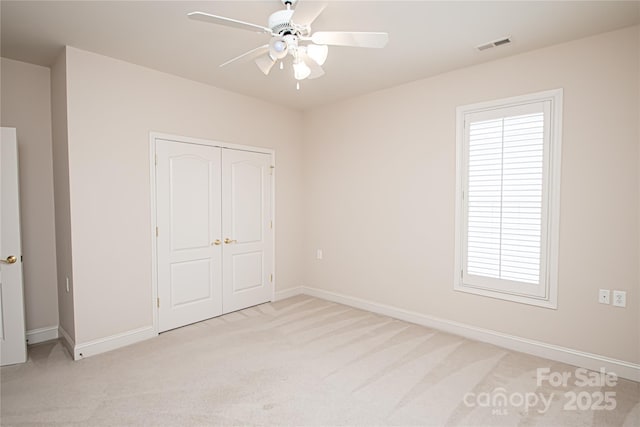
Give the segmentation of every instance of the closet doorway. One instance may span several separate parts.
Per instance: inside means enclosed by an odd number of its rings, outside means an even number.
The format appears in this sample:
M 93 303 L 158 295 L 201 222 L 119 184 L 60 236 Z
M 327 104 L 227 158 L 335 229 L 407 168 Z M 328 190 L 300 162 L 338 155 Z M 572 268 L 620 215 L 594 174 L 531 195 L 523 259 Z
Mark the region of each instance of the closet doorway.
M 187 138 L 156 135 L 152 137 L 151 149 L 154 166 L 152 173 L 154 222 L 155 281 L 156 285 L 155 303 L 158 333 L 255 305 L 270 301 L 273 294 L 274 240 L 273 225 L 273 151 L 258 148 L 234 146 Z

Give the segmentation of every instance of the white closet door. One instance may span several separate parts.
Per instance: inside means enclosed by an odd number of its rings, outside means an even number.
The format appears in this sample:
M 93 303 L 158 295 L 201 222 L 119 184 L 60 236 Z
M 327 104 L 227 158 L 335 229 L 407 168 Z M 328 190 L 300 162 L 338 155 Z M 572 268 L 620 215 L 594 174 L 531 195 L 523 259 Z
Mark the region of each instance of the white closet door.
M 159 309 L 158 314 L 160 332 L 220 315 L 222 311 L 222 268 L 221 219 L 220 215 L 221 197 L 220 166 L 221 149 L 217 147 L 158 140 L 156 144 L 157 164 L 156 168 L 158 236 L 157 240 Z
M 273 235 L 271 224 L 271 156 L 266 154 L 228 149 L 222 149 L 222 197 L 223 243 L 223 307 L 225 313 L 270 301 L 272 295 Z
M 25 327 L 20 225 L 18 169 L 18 149 L 15 129 L 2 127 L 0 134 L 0 271 L 0 366 L 26 362 L 27 357 Z

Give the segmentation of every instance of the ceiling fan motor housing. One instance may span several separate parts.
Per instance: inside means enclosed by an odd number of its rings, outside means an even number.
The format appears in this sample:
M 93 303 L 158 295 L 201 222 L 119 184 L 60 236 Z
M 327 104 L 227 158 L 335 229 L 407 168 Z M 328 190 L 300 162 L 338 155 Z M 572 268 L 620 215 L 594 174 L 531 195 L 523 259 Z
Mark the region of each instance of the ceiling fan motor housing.
M 294 11 L 290 9 L 277 11 L 271 14 L 268 20 L 268 25 L 271 29 L 273 33 L 283 35 L 291 34 L 296 35 L 299 31 L 295 28 L 291 22 Z

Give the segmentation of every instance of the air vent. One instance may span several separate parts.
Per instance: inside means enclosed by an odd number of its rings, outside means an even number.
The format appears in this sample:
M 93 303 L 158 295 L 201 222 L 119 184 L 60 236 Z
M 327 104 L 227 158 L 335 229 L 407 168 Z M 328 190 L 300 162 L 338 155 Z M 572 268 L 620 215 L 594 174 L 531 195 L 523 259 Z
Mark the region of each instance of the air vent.
M 492 48 L 511 43 L 511 36 L 507 36 L 507 37 L 502 38 L 486 43 L 476 46 L 476 49 L 480 51 L 486 50 Z

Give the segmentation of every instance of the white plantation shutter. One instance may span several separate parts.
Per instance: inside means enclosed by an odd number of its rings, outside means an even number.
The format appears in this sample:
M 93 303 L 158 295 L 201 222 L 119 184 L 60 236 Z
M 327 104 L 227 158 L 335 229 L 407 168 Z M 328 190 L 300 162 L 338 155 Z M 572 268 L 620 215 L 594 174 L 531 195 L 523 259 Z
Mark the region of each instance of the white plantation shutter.
M 549 235 L 551 170 L 550 165 L 552 128 L 552 100 L 545 99 L 466 111 L 458 116 L 464 121 L 460 129 L 464 133 L 459 140 L 459 193 L 462 216 L 457 234 L 460 240 L 456 242 L 457 263 L 459 277 L 456 289 L 474 288 L 473 292 L 492 296 L 496 293 L 515 295 L 514 301 L 521 297 L 531 297 L 535 299 L 549 299 L 548 276 Z
M 467 273 L 477 275 L 538 284 L 540 277 L 540 269 L 544 135 L 544 116 L 541 112 L 530 114 L 470 123 L 468 161 L 468 212 Z

